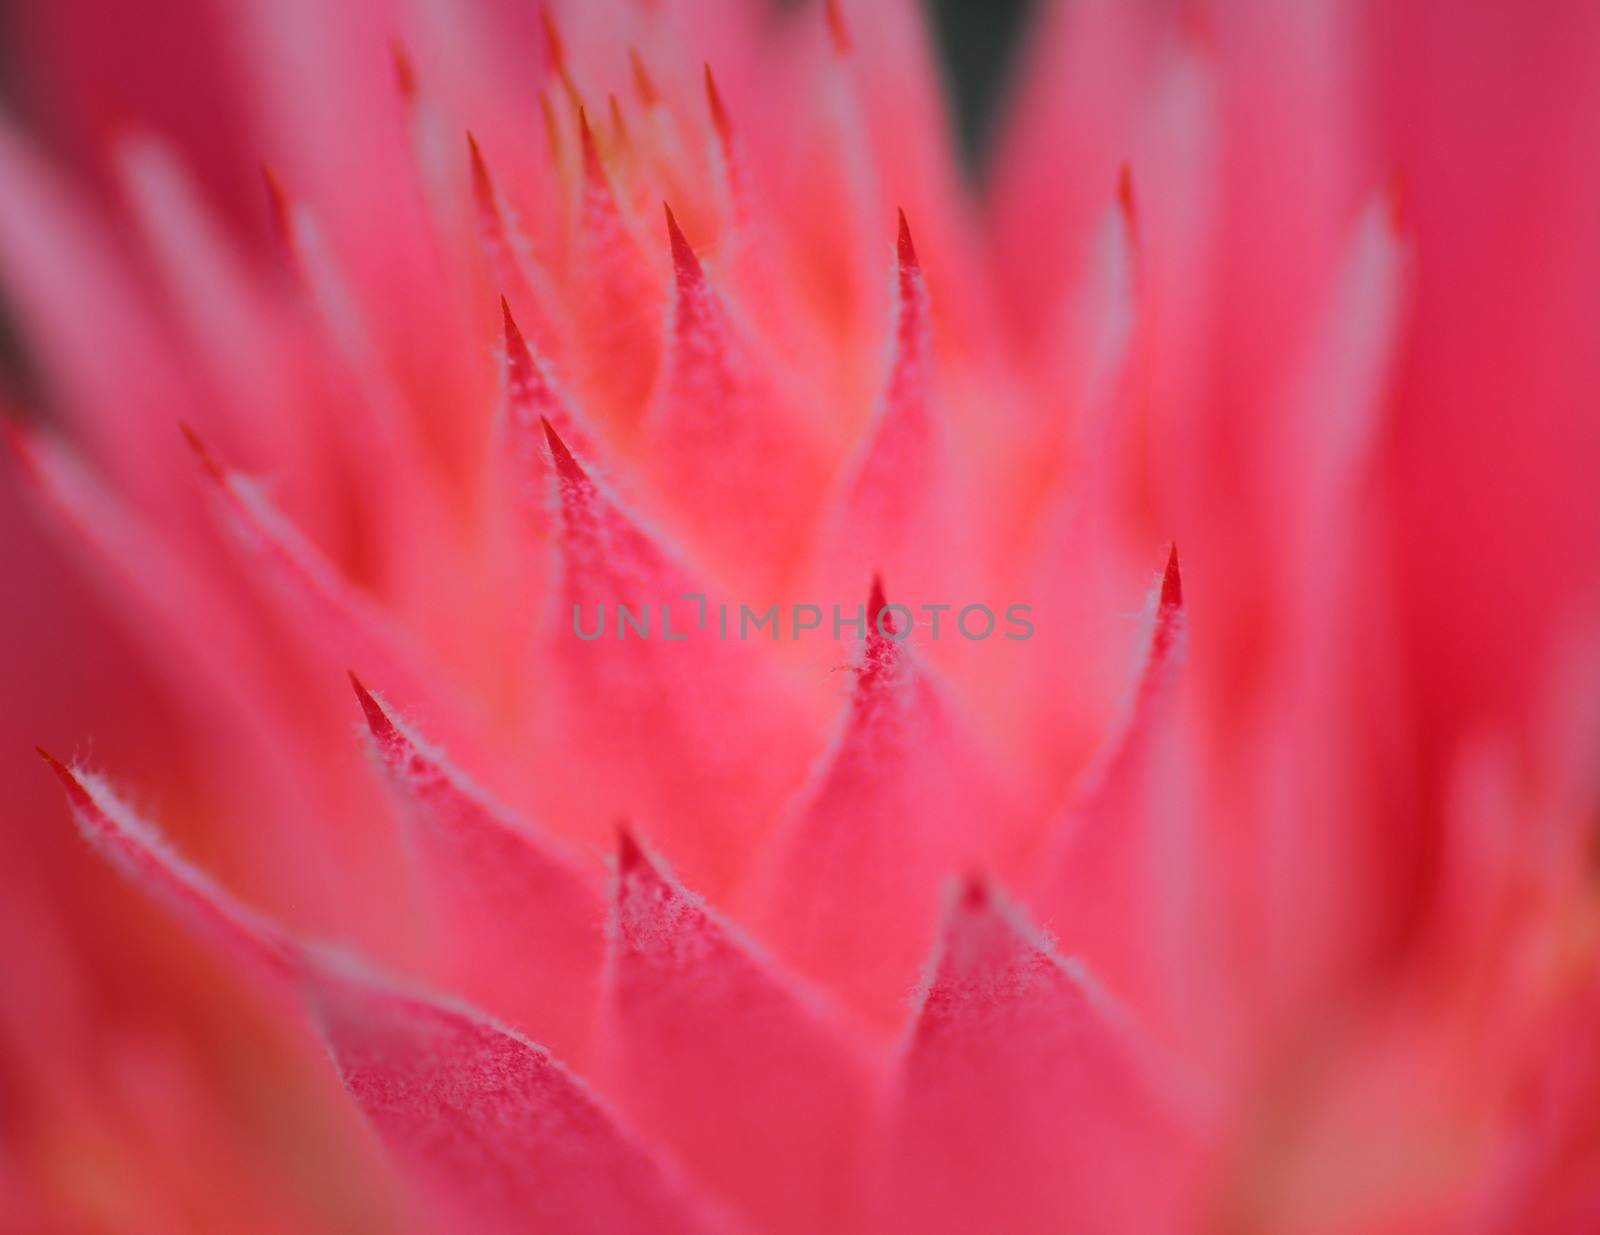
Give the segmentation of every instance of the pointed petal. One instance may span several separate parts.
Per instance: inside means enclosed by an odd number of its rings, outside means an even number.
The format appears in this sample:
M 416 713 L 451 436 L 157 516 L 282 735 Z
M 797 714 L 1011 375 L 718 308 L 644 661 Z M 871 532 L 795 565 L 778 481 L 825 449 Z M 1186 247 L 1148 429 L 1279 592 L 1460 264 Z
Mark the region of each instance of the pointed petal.
M 180 667 L 180 676 L 193 679 L 198 668 L 208 689 L 225 694 L 246 718 L 259 716 L 259 697 L 240 687 L 238 678 L 254 663 L 250 645 L 214 584 L 191 561 L 116 498 L 108 485 L 65 444 L 6 419 L 4 435 L 30 493 L 76 551 L 85 557 L 91 577 L 154 653 L 152 664 L 171 664 L 171 641 L 180 630 L 197 637 Z
M 577 431 L 567 405 L 555 392 L 546 376 L 545 367 L 536 360 L 513 316 L 508 302 L 503 296 L 501 302 L 506 357 L 506 398 L 505 417 L 508 433 L 520 438 L 543 437 L 539 422 L 547 419 L 568 437 L 575 437 Z
M 1183 860 L 1185 838 L 1175 833 L 1183 808 L 1174 798 L 1172 757 L 1177 687 L 1186 649 L 1186 624 L 1176 546 L 1172 547 L 1162 578 L 1145 658 L 1120 728 L 1104 743 L 1063 817 L 1054 824 L 1040 865 L 1038 905 L 1042 922 L 1072 955 L 1082 957 L 1110 987 L 1152 1019 L 1159 1019 L 1155 1006 L 1170 990 L 1175 903 L 1181 884 L 1172 867 Z
M 546 60 L 551 71 L 563 87 L 573 108 L 582 108 L 582 98 L 574 80 L 564 40 L 549 7 L 541 7 L 540 17 Z
M 549 419 L 542 422 L 562 513 L 561 553 L 567 590 L 576 602 L 647 604 L 676 599 L 684 589 L 694 591 L 695 580 L 658 539 L 650 534 L 612 495 L 608 487 L 593 477 Z
M 554 385 L 545 362 L 537 356 L 515 321 L 508 300 L 501 298 L 505 354 L 505 397 L 499 429 L 502 480 L 514 508 L 531 528 L 542 529 L 548 521 L 549 445 L 543 426 L 546 421 L 585 458 L 598 461 L 603 458 L 587 420 Z
M 1177 547 L 1172 545 L 1162 574 L 1144 660 L 1137 677 L 1134 693 L 1118 733 L 1104 747 L 1094 767 L 1087 772 L 1078 795 L 1079 808 L 1094 810 L 1130 788 L 1146 770 L 1141 761 L 1147 757 L 1149 745 L 1156 739 L 1155 728 L 1164 723 L 1176 682 L 1184 661 L 1187 643 L 1187 627 Z
M 1408 321 L 1404 311 L 1412 277 L 1409 244 L 1395 230 L 1389 201 L 1373 193 L 1350 229 L 1339 267 L 1285 399 L 1259 441 L 1273 521 L 1263 531 L 1271 539 L 1276 646 L 1253 770 L 1264 833 L 1222 860 L 1248 877 L 1264 897 L 1265 919 L 1256 936 L 1267 945 L 1275 995 L 1293 1001 L 1373 946 L 1367 934 L 1416 893 L 1406 881 L 1376 894 L 1372 861 L 1380 853 L 1391 870 L 1405 869 L 1412 859 L 1397 857 L 1418 842 L 1393 780 L 1410 740 L 1394 730 L 1406 709 L 1388 691 L 1394 679 L 1395 634 L 1386 615 L 1405 607 L 1391 592 L 1390 531 L 1390 512 L 1375 505 L 1378 433 L 1394 394 L 1392 376 Z M 1387 748 L 1394 761 L 1383 771 L 1373 754 Z M 1461 628 L 1453 613 L 1439 631 Z
M 666 374 L 666 394 L 653 413 L 658 425 L 672 435 L 712 436 L 717 429 L 725 436 L 733 429 L 741 383 L 747 380 L 745 357 L 739 355 L 721 299 L 712 288 L 699 261 L 668 205 L 664 207 L 675 285 Z
M 731 146 L 733 134 L 732 124 L 709 64 L 703 67 L 703 81 L 709 117 L 714 131 L 725 158 L 731 162 Z
M 410 702 L 424 702 L 443 710 L 453 738 L 464 729 L 462 715 L 438 670 L 428 666 L 421 651 L 389 620 L 388 615 L 355 590 L 311 543 L 304 538 L 255 483 L 224 465 L 188 425 L 181 428 L 198 462 L 219 520 L 257 569 L 255 573 L 301 634 L 309 654 L 377 670 Z
M 555 603 L 547 636 L 553 749 L 582 751 L 595 764 L 573 781 L 570 760 L 552 770 L 551 781 L 567 779 L 571 806 L 591 828 L 596 825 L 595 784 L 603 783 L 608 814 L 648 818 L 681 869 L 709 894 L 721 894 L 757 850 L 780 800 L 798 781 L 808 756 L 808 712 L 753 638 L 776 638 L 775 617 L 754 636 L 742 635 L 741 606 L 724 602 L 576 459 L 566 443 L 546 424 L 561 511 Z
M 408 105 L 415 102 L 418 92 L 417 76 L 414 64 L 403 42 L 397 37 L 391 39 L 390 45 L 391 59 L 393 64 L 396 87 Z
M 897 297 L 889 367 L 878 403 L 849 465 L 830 520 L 824 550 L 825 576 L 832 584 L 879 567 L 890 573 L 903 593 L 919 602 L 941 600 L 955 581 L 970 589 L 971 506 L 956 488 L 947 427 L 935 392 L 928 288 L 904 214 L 899 215 L 895 277 Z
M 693 1198 L 664 1164 L 624 1129 L 586 1087 L 540 1047 L 476 1014 L 427 997 L 405 994 L 362 974 L 352 963 L 302 947 L 174 853 L 97 779 L 73 771 L 44 755 L 64 786 L 76 820 L 87 839 L 140 888 L 229 953 L 296 983 L 330 1049 L 347 1089 L 406 1173 L 435 1202 L 450 1230 L 509 1234 L 535 1228 L 607 1235 L 616 1231 L 727 1233 L 733 1228 Z
M 291 265 L 295 262 L 293 227 L 291 219 L 291 206 L 286 192 L 280 179 L 271 166 L 263 163 L 260 169 L 266 198 L 270 228 L 283 260 Z
M 829 19 L 810 30 L 802 55 L 804 102 L 794 106 L 794 127 L 780 135 L 781 163 L 767 166 L 772 204 L 783 213 L 788 234 L 799 255 L 797 274 L 808 281 L 810 297 L 823 305 L 843 349 L 859 344 L 880 308 L 883 292 L 877 267 L 878 231 L 887 206 L 879 161 L 863 110 L 859 80 L 863 76 L 861 60 L 842 49 L 833 32 L 843 27 Z M 753 159 L 769 159 L 769 150 L 752 138 L 746 148 Z M 760 120 L 759 114 L 747 109 L 752 123 Z
M 838 73 L 855 95 L 856 122 L 869 145 L 874 171 L 882 187 L 873 220 L 889 205 L 904 207 L 916 221 L 933 281 L 943 292 L 940 318 L 942 338 L 957 350 L 973 355 L 993 330 L 989 247 L 978 242 L 978 230 L 940 68 L 932 10 L 914 0 L 889 0 L 881 4 L 841 0 L 840 10 L 852 16 L 849 56 L 838 60 Z M 907 131 L 923 134 L 922 140 L 904 141 Z
M 1028 63 L 1021 67 L 1007 125 L 999 134 L 994 162 L 990 214 L 996 269 L 1004 290 L 1001 300 L 1016 334 L 1031 341 L 1048 319 L 1062 288 L 1074 283 L 1074 259 L 1103 207 L 1104 187 L 1112 184 L 1135 136 L 1140 112 L 1162 60 L 1151 53 L 1169 33 L 1169 21 L 1151 11 L 1114 4 L 1058 6 L 1048 12 L 1028 46 Z M 1072 177 L 1057 174 L 1063 165 L 1075 168 Z
M 765 936 L 800 969 L 836 989 L 851 1006 L 883 1026 L 896 1024 L 935 934 L 942 882 L 1005 844 L 1015 809 L 982 756 L 956 722 L 943 688 L 907 643 L 906 615 L 885 601 L 876 581 L 871 606 L 880 615 L 868 627 L 842 731 L 787 821 L 776 868 L 762 896 Z
M 642 106 L 648 109 L 656 107 L 661 101 L 659 92 L 637 48 L 629 48 L 630 69 L 636 92 Z
M 419 459 L 404 396 L 373 331 L 366 312 L 319 221 L 304 204 L 289 200 L 285 205 L 296 268 L 317 311 L 331 350 L 348 372 L 361 394 L 353 409 L 368 445 L 380 444 L 389 462 L 405 478 L 410 508 L 432 494 L 431 479 Z
M 825 0 L 824 9 L 830 40 L 835 54 L 841 57 L 849 56 L 853 49 L 853 41 L 839 0 Z
M 816 440 L 780 393 L 771 367 L 757 354 L 733 321 L 668 205 L 665 214 L 675 276 L 675 293 L 661 380 L 649 414 L 649 459 L 665 503 L 681 513 L 687 534 L 717 557 L 727 555 L 738 569 L 760 569 L 764 579 L 773 577 L 799 556 L 825 474 Z M 772 468 L 773 459 L 784 459 L 783 468 Z
M 628 227 L 603 166 L 587 117 L 580 112 L 580 141 L 583 171 L 573 288 L 579 325 L 577 337 L 587 365 L 585 394 L 597 402 L 618 425 L 630 425 L 638 419 L 660 358 L 660 289 L 653 270 Z
M 1358 216 L 1345 243 L 1336 279 L 1286 401 L 1285 413 L 1267 436 L 1273 508 L 1285 512 L 1277 528 L 1285 571 L 1298 609 L 1292 617 L 1309 629 L 1301 632 L 1317 638 L 1319 618 L 1325 623 L 1337 607 L 1331 594 L 1340 577 L 1331 560 L 1348 545 L 1347 521 L 1351 506 L 1362 499 L 1358 487 L 1372 454 L 1390 393 L 1390 376 L 1400 344 L 1412 273 L 1408 240 L 1396 232 L 1391 204 L 1386 194 L 1373 194 Z
M 524 1029 L 570 1061 L 584 1058 L 600 960 L 603 905 L 597 879 L 548 838 L 509 811 L 489 801 L 442 755 L 417 737 L 352 675 L 352 682 L 372 734 L 373 744 L 390 782 L 410 810 L 415 841 L 440 911 L 440 983 Z
M 294 966 L 295 948 L 276 925 L 243 904 L 175 852 L 153 826 L 138 816 L 99 776 L 68 767 L 41 748 L 40 755 L 63 785 L 74 820 L 85 839 L 131 882 L 191 928 L 210 939 L 228 955 L 276 977 L 288 978 Z
M 1070 1230 L 1088 1235 L 1173 1230 L 1190 1165 L 1186 1137 L 1154 1078 L 1153 1063 L 1078 967 L 1059 957 L 981 882 L 966 881 L 946 922 L 941 947 L 906 1045 L 891 1123 L 885 1210 L 898 1228 L 934 1234 L 992 1230 L 1029 1235 Z
M 1137 325 L 1136 242 L 1132 212 L 1131 177 L 1125 171 L 1117 201 L 1106 208 L 1089 242 L 1083 273 L 1053 316 L 1045 336 L 1041 366 L 1046 386 L 1039 402 L 1047 421 L 1037 427 L 1041 433 L 1056 434 L 1063 423 L 1072 429 L 1072 444 L 1087 468 L 1100 468 L 1108 485 L 1114 478 L 1120 461 L 1115 453 L 1120 444 L 1112 436 L 1111 412 L 1120 379 L 1131 363 Z
M 553 347 L 559 341 L 548 310 L 550 295 L 547 282 L 526 254 L 526 241 L 516 234 L 508 220 L 485 158 L 475 137 L 469 131 L 467 138 L 473 195 L 478 224 L 478 238 L 495 282 L 504 292 L 503 298 L 515 302 L 530 321 L 530 328 L 545 347 Z
M 612 143 L 617 150 L 623 152 L 630 150 L 632 143 L 620 102 L 613 92 L 608 97 L 608 108 L 612 131 Z
M 736 138 L 732 122 L 710 66 L 705 64 L 703 78 L 707 109 L 714 137 L 713 150 L 714 173 L 722 200 L 723 212 L 729 220 L 737 243 L 740 234 L 752 224 L 751 190 L 745 156 Z
M 350 484 L 383 534 L 374 539 L 383 554 L 378 567 L 386 583 L 408 597 L 422 601 L 437 595 L 437 580 L 417 565 L 446 558 L 450 551 L 447 532 L 452 527 L 430 445 L 424 443 L 407 394 L 373 324 L 371 306 L 363 302 L 316 216 L 303 203 L 289 202 L 288 213 L 294 267 L 315 312 L 315 348 L 354 388 L 354 397 L 347 397 L 333 426 L 352 464 Z M 456 318 L 449 313 L 433 318 L 431 328 L 446 336 Z M 361 466 L 375 456 L 385 461 L 382 470 Z M 451 380 L 441 372 L 436 380 Z
M 598 1235 L 627 1231 L 704 1235 L 731 1229 L 689 1194 L 673 1172 L 628 1133 L 586 1085 L 536 1044 L 467 1010 L 389 988 L 344 965 L 324 960 L 305 982 L 312 1009 L 348 1091 L 401 1166 L 436 1203 L 449 1229 L 510 1235 L 542 1230 Z
M 743 1211 L 763 1231 L 803 1233 L 846 1230 L 854 1213 L 871 1087 L 864 1053 L 832 1012 L 787 979 L 774 965 L 660 866 L 624 830 L 619 853 L 607 1002 L 618 1097 L 625 1110 L 676 1150 L 691 1173 Z
M 225 232 L 223 221 L 213 215 L 179 155 L 158 138 L 138 137 L 119 143 L 117 161 L 125 192 L 155 264 L 177 307 L 185 334 L 216 395 L 217 411 L 230 425 L 248 429 L 252 441 L 269 448 L 272 457 L 292 457 L 305 447 L 300 394 L 291 384 L 295 361 L 283 353 L 278 327 Z

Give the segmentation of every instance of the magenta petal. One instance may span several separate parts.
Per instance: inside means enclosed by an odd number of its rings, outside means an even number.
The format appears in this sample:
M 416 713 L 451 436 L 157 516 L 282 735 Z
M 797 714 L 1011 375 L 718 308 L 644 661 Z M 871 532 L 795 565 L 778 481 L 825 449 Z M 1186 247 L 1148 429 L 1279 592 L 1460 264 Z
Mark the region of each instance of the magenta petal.
M 545 281 L 529 256 L 522 251 L 523 243 L 508 223 L 486 162 L 476 139 L 469 132 L 468 141 L 473 196 L 477 215 L 479 239 L 495 281 L 532 321 L 534 335 L 548 348 L 561 341 L 557 329 L 549 320 Z
M 425 701 L 447 712 L 453 736 L 465 726 L 438 671 L 387 612 L 357 590 L 282 513 L 255 482 L 224 465 L 188 425 L 181 428 L 198 461 L 218 520 L 253 566 L 253 576 L 260 581 L 269 598 L 282 606 L 311 654 L 376 671 L 409 701 Z
M 78 829 L 102 855 L 140 889 L 197 932 L 204 935 L 233 958 L 240 959 L 278 977 L 287 977 L 295 966 L 296 949 L 278 927 L 231 896 L 170 848 L 164 838 L 97 777 L 68 767 L 41 749 L 39 753 L 62 783 Z
M 970 554 L 973 508 L 958 482 L 954 445 L 934 368 L 934 345 L 929 290 L 905 216 L 899 215 L 895 272 L 896 306 L 888 369 L 874 412 L 847 466 L 824 532 L 823 574 L 830 587 L 856 581 L 872 569 L 885 570 L 912 603 L 942 602 L 956 587 L 971 587 L 974 576 Z
M 1070 1231 L 1084 1235 L 1156 1235 L 1174 1229 L 1192 1165 L 1186 1136 L 1156 1078 L 1154 1066 L 1120 1017 L 1075 963 L 1063 960 L 982 883 L 967 881 L 949 915 L 940 950 L 905 1049 L 891 1132 L 882 1216 L 886 1226 L 930 1235 L 994 1231 L 1025 1235 Z
M 803 971 L 833 987 L 855 1009 L 886 1027 L 900 1023 L 920 966 L 934 939 L 943 882 L 1003 845 L 1014 811 L 987 762 L 959 722 L 943 686 L 906 640 L 905 615 L 885 603 L 881 582 L 875 579 L 866 613 L 869 624 L 841 731 L 812 781 L 794 805 L 760 900 L 764 931 L 778 952 Z
M 1178 831 L 1186 817 L 1172 762 L 1177 683 L 1185 655 L 1186 629 L 1177 552 L 1173 547 L 1162 578 L 1145 658 L 1119 730 L 1104 744 L 1064 815 L 1053 824 L 1038 870 L 1036 903 L 1042 920 L 1067 951 L 1088 963 L 1118 994 L 1147 1012 L 1172 991 L 1171 942 L 1175 928 L 1173 895 L 1181 880 L 1175 869 L 1189 839 Z
M 513 318 L 509 302 L 502 296 L 501 304 L 506 354 L 505 369 L 506 392 L 503 429 L 515 458 L 530 477 L 535 470 L 533 464 L 535 458 L 543 462 L 546 444 L 541 422 L 547 421 L 583 456 L 593 458 L 594 449 L 589 428 L 554 385 L 548 372 L 548 365 L 538 359 Z M 540 491 L 545 488 L 543 480 L 544 469 L 539 467 Z
M 735 1227 L 690 1195 L 674 1174 L 627 1133 L 589 1088 L 538 1045 L 471 1012 L 384 987 L 348 967 L 324 962 L 305 981 L 313 1012 L 351 1096 L 411 1178 L 436 1201 L 446 1230 L 491 1235 L 546 1231 L 575 1235 L 631 1235 L 638 1231 L 670 1235 L 730 1235 Z
M 1600 779 L 1600 4 L 1593 0 L 1036 0 L 1004 66 L 958 34 L 1017 6 L 829 0 L 36 0 L 20 3 L 0 134 L 0 419 L 0 745 L 0 1053 L 0 1226 L 8 1231 L 258 1235 L 750 1231 L 812 1235 L 1594 1235 L 1600 1199 Z M 113 896 L 60 827 L 55 778 L 85 841 L 225 958 L 221 967 Z M 92 751 L 157 798 L 191 865 L 95 774 L 26 760 L 27 738 Z M 1003 76 L 999 123 L 941 88 L 940 65 L 973 58 Z M 1176 553 L 1141 615 L 1137 598 L 1170 537 Z M 385 693 L 356 688 L 367 734 L 338 683 L 348 666 Z M 377 976 L 306 940 L 312 932 L 397 976 Z M 36 509 L 60 545 L 5 524 Z
M 586 388 L 600 403 L 611 426 L 631 426 L 638 421 L 659 361 L 661 343 L 658 314 L 661 301 L 659 283 L 640 246 L 628 226 L 608 178 L 587 119 L 580 110 L 580 144 L 584 166 L 575 271 L 581 354 L 585 367 Z
M 768 1231 L 803 1233 L 854 1229 L 860 1198 L 862 1156 L 874 1081 L 865 1052 L 834 1011 L 797 986 L 739 933 L 665 871 L 624 831 L 620 847 L 607 996 L 607 1034 L 616 1094 L 624 1109 L 680 1154 L 689 1170 Z
M 69 769 L 47 754 L 83 834 L 142 890 L 229 954 L 300 990 L 330 1047 L 348 1091 L 416 1185 L 434 1199 L 448 1231 L 496 1233 L 548 1228 L 581 1235 L 629 1235 L 637 1231 L 707 1235 L 736 1229 L 690 1195 L 672 1172 L 629 1134 L 583 1084 L 539 1046 L 471 1012 L 426 997 L 405 994 L 361 973 L 354 965 L 305 948 L 186 862 L 97 779 Z
M 602 768 L 614 813 L 647 820 L 682 871 L 710 894 L 722 894 L 745 871 L 785 793 L 800 779 L 808 753 L 802 706 L 761 645 L 740 638 L 740 605 L 723 599 L 675 556 L 664 539 L 623 505 L 603 482 L 590 474 L 553 428 L 546 425 L 561 516 L 558 554 L 560 569 L 547 631 L 554 742 L 584 753 L 590 768 L 576 788 L 586 801 Z M 654 632 L 650 639 L 622 627 L 623 608 Z M 605 630 L 593 638 L 579 638 L 578 629 L 593 631 L 601 620 Z

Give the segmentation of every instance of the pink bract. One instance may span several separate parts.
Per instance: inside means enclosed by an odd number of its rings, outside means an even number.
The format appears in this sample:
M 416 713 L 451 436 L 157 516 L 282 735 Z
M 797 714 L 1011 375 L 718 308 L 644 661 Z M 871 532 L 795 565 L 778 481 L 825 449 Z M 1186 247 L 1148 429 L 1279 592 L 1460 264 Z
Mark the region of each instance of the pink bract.
M 1600 506 L 1600 9 L 1584 0 L 1039 1 L 982 170 L 962 166 L 923 8 L 911 0 L 572 0 L 543 9 L 510 0 L 33 0 L 12 7 L 15 110 L 0 116 L 0 287 L 15 340 L 0 456 L 0 788 L 0 1230 L 16 1232 L 831 1235 L 1586 1235 L 1600 1229 Z

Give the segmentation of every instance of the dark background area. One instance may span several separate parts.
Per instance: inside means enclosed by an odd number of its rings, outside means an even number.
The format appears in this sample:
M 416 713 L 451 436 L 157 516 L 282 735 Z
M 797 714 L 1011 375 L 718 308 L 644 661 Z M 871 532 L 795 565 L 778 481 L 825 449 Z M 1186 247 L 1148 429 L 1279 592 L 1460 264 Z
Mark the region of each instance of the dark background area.
M 980 164 L 989 128 L 1004 97 L 1003 86 L 1034 0 L 923 0 L 932 20 L 953 111 L 969 166 Z

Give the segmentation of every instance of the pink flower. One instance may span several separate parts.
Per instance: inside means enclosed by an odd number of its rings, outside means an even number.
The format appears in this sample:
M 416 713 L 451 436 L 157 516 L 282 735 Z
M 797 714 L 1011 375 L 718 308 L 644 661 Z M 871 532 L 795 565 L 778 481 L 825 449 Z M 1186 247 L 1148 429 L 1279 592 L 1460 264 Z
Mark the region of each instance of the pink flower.
M 18 92 L 35 123 L 0 122 L 0 278 L 19 341 L 4 463 L 0 859 L 0 1212 L 22 1232 L 1094 1233 L 1572 1233 L 1600 1230 L 1600 783 L 1600 161 L 1600 11 L 1586 3 L 1064 3 L 1040 7 L 982 181 L 959 168 L 919 8 L 910 1 L 584 0 L 540 18 L 524 4 L 290 0 L 50 1 L 18 9 Z

